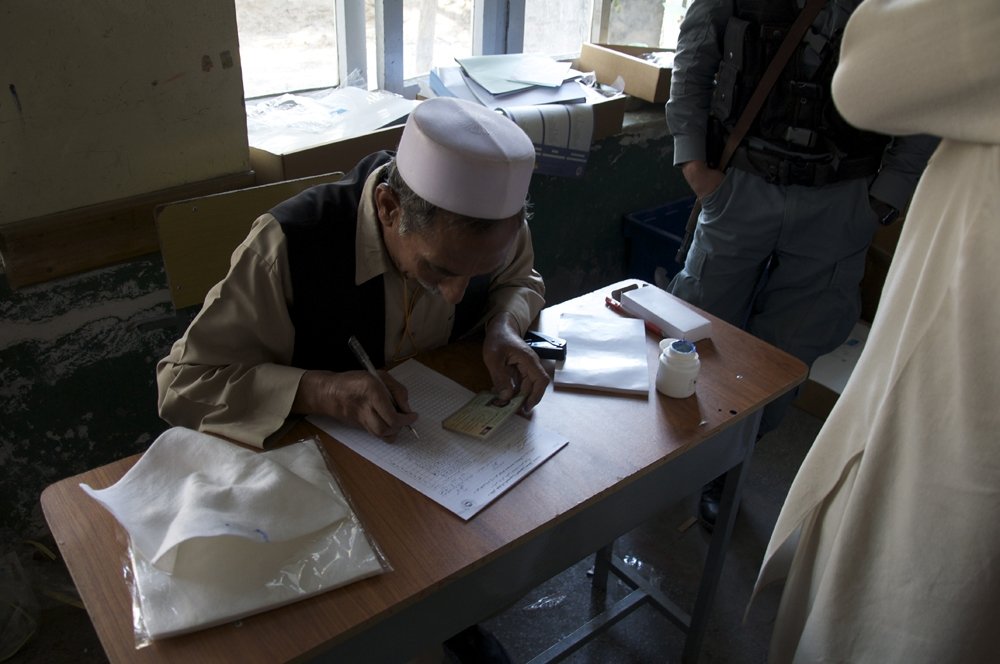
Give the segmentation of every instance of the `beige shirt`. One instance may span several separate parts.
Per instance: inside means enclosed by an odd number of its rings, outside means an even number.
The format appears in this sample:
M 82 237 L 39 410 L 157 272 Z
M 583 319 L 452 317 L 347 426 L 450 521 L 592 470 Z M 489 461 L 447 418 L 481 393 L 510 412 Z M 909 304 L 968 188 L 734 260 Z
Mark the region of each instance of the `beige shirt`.
M 294 348 L 294 329 L 287 309 L 293 300 L 285 237 L 276 218 L 266 213 L 255 221 L 248 236 L 233 253 L 228 275 L 208 292 L 203 307 L 188 329 L 156 367 L 160 416 L 170 423 L 262 446 L 268 436 L 277 431 L 288 417 L 304 369 L 290 366 Z M 358 212 L 355 253 L 357 258 L 356 285 L 383 274 L 385 294 L 385 358 L 397 361 L 448 342 L 454 319 L 454 306 L 402 278 L 386 252 L 372 196 L 378 180 L 378 170 L 366 182 Z M 512 313 L 523 333 L 544 305 L 544 284 L 535 269 L 530 233 L 526 223 L 520 232 L 506 264 L 492 278 L 488 306 L 483 323 L 502 311 Z M 412 306 L 408 335 L 404 335 L 404 304 Z
M 785 581 L 769 654 L 771 662 L 995 662 L 1000 592 L 1000 356 L 1000 312 L 996 292 L 996 262 L 1000 252 L 1000 4 L 995 0 L 866 0 L 852 16 L 844 36 L 840 65 L 833 82 L 834 99 L 845 118 L 863 128 L 889 133 L 927 133 L 943 137 L 920 182 L 908 214 L 866 347 L 845 389 L 805 459 L 791 487 L 766 552 L 756 589 L 779 579 Z

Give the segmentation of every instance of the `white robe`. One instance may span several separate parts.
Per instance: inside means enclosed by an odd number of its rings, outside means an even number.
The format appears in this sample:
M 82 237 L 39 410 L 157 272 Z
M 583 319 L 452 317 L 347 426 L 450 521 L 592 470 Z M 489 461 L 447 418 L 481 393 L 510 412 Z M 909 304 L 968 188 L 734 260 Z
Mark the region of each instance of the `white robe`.
M 891 134 L 928 133 L 943 137 L 915 192 L 864 353 L 846 388 L 813 445 L 791 487 L 766 552 L 755 592 L 774 580 L 786 580 L 769 651 L 771 662 L 1000 662 L 1000 430 L 1000 53 L 1000 2 L 996 0 L 867 0 L 853 15 L 845 34 L 840 65 L 833 83 L 834 99 L 846 119 L 862 127 Z

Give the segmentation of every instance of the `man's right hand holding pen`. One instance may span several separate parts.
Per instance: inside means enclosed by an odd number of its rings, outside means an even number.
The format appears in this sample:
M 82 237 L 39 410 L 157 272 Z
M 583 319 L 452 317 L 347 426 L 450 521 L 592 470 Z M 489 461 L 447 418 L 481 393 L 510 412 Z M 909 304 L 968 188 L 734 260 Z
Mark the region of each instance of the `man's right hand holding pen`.
M 337 373 L 326 371 L 306 371 L 300 380 L 291 409 L 293 413 L 307 415 L 313 414 L 329 416 L 343 423 L 358 427 L 389 442 L 394 441 L 400 430 L 412 426 L 419 416 L 410 409 L 407 389 L 386 372 L 379 372 L 377 377 L 361 370 Z M 398 411 L 393 403 L 394 399 L 399 406 Z

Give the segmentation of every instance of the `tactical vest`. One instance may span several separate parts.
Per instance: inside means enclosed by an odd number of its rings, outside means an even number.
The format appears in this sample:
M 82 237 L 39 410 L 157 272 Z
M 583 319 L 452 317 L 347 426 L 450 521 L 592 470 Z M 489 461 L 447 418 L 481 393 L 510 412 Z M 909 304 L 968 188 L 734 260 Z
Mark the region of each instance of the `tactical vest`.
M 362 368 L 346 343 L 353 334 L 367 350 L 376 366 L 384 366 L 385 326 L 384 280 L 381 275 L 355 286 L 357 216 L 365 184 L 370 174 L 393 158 L 393 153 L 384 151 L 367 156 L 339 181 L 310 188 L 283 202 L 270 211 L 280 224 L 286 239 L 292 286 L 292 303 L 288 310 L 295 332 L 292 365 L 300 368 L 342 371 Z M 456 308 L 451 338 L 455 339 L 467 332 L 478 322 L 485 310 L 489 280 L 486 276 L 472 279 L 461 302 Z
M 814 23 L 798 46 L 766 99 L 742 143 L 744 161 L 749 150 L 760 170 L 769 170 L 773 176 L 783 160 L 795 162 L 797 157 L 806 162 L 828 165 L 821 174 L 815 168 L 802 174 L 797 184 L 824 184 L 828 181 L 868 176 L 877 172 L 890 137 L 853 128 L 838 113 L 831 96 L 831 80 L 838 61 L 843 26 L 836 27 L 834 34 L 822 35 Z M 800 10 L 794 0 L 734 0 L 734 15 L 727 23 L 723 41 L 723 57 L 717 74 L 711 109 L 712 119 L 709 143 L 710 158 L 717 160 L 729 135 Z M 805 49 L 812 49 L 811 62 L 807 61 Z M 775 148 L 769 159 L 767 153 L 767 147 Z

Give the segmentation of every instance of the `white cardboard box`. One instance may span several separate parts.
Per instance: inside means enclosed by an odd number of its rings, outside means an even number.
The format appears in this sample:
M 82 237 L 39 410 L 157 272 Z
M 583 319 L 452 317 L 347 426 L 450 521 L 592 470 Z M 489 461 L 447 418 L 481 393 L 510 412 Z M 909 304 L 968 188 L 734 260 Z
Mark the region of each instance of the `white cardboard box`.
M 689 305 L 680 299 L 655 286 L 648 286 L 621 293 L 621 306 L 626 312 L 643 319 L 659 328 L 665 338 L 685 339 L 694 342 L 711 336 L 711 322 L 697 312 Z

